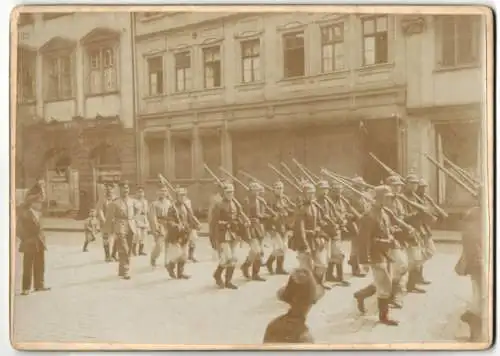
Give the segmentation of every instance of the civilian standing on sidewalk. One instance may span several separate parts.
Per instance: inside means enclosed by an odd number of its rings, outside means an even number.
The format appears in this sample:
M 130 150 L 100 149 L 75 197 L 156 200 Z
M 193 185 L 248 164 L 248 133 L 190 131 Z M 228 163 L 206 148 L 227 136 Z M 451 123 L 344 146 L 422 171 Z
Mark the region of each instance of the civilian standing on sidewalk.
M 47 291 L 51 288 L 47 288 L 44 283 L 45 265 L 45 252 L 46 248 L 45 237 L 40 222 L 41 210 L 44 197 L 44 193 L 36 192 L 27 196 L 23 205 L 20 210 L 16 225 L 16 233 L 21 241 L 19 250 L 23 255 L 22 290 L 22 295 L 27 295 L 31 292 L 32 280 L 34 284 L 35 291 Z

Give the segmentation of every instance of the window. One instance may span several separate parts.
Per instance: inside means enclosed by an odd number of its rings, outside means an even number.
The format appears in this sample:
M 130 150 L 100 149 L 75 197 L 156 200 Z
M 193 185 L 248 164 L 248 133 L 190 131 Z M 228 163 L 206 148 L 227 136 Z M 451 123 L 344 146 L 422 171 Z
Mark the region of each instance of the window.
M 298 33 L 287 34 L 283 36 L 284 46 L 284 77 L 287 78 L 303 76 L 305 75 L 305 62 L 304 39 L 304 32 L 296 32 Z
M 35 100 L 36 96 L 36 54 L 37 53 L 21 49 L 18 53 L 18 102 L 29 102 Z
M 149 163 L 148 172 L 150 178 L 154 178 L 158 177 L 158 174 L 165 174 L 165 142 L 163 138 L 155 137 L 156 138 L 151 138 L 147 140 L 148 154 L 149 159 L 148 160 Z
M 343 23 L 321 28 L 321 44 L 322 72 L 325 73 L 337 71 L 344 69 L 344 27 Z
M 374 16 L 365 18 L 362 20 L 363 34 L 363 66 L 387 63 L 388 61 L 388 20 L 387 16 Z
M 70 54 L 47 56 L 45 59 L 45 70 L 47 82 L 46 93 L 46 99 L 51 100 L 70 99 L 73 95 L 72 80 L 72 59 Z
M 176 91 L 179 92 L 189 91 L 192 87 L 191 55 L 189 51 L 184 51 L 186 52 L 176 53 L 175 56 L 176 84 Z
M 149 95 L 153 96 L 164 93 L 164 81 L 163 74 L 164 76 L 163 67 L 163 56 L 158 56 L 156 57 L 152 57 L 147 60 L 148 65 L 149 83 Z
M 89 66 L 89 77 L 88 90 L 89 94 L 99 94 L 116 91 L 117 89 L 117 74 L 115 54 L 115 49 L 110 46 L 104 46 L 100 47 L 92 48 L 88 50 Z
M 260 81 L 260 39 L 253 39 L 241 42 L 242 70 L 242 82 L 247 83 Z
M 221 67 L 220 46 L 203 48 L 204 70 L 204 88 L 216 88 L 221 86 Z
M 473 16 L 443 16 L 441 19 L 441 66 L 456 66 L 472 64 L 478 60 L 478 38 L 477 17 Z

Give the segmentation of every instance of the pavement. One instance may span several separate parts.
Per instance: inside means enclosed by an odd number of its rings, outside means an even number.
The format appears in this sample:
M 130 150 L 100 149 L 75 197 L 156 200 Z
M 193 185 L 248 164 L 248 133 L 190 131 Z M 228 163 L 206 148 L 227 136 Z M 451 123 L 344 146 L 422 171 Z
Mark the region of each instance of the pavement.
M 64 218 L 60 218 L 44 217 L 42 220 L 42 225 L 45 231 L 56 232 L 84 232 L 84 220 L 79 220 Z M 461 243 L 461 233 L 456 231 L 434 230 L 433 233 L 433 237 L 435 241 L 445 243 Z M 200 235 L 204 236 L 208 236 L 208 224 L 203 223 Z
M 20 348 L 29 349 L 31 343 L 41 343 L 38 347 L 71 349 L 80 347 L 123 348 L 125 343 L 137 348 L 154 345 L 159 348 L 163 345 L 244 345 L 261 344 L 267 322 L 287 311 L 287 306 L 276 298 L 276 291 L 287 282 L 287 276 L 269 276 L 265 271 L 266 282 L 248 282 L 236 271 L 234 281 L 240 288 L 236 290 L 217 290 L 211 276 L 216 263 L 207 239 L 199 239 L 197 249 L 198 263 L 187 264 L 186 271 L 193 277 L 189 280 L 170 280 L 164 268 L 151 268 L 148 257 L 133 257 L 131 268 L 132 279 L 128 281 L 117 279 L 117 263 L 104 263 L 101 241 L 93 243 L 87 253 L 80 251 L 84 236 L 79 233 L 47 232 L 48 250 L 46 254 L 46 284 L 53 289 L 48 292 L 19 296 L 21 268 L 19 254 L 15 254 L 15 295 L 13 299 L 13 323 L 12 342 Z M 401 322 L 399 327 L 388 327 L 377 322 L 376 298 L 367 299 L 368 312 L 363 316 L 357 311 L 352 294 L 358 289 L 370 283 L 371 278 L 355 278 L 347 274 L 347 278 L 353 284 L 349 287 L 334 286 L 311 310 L 308 322 L 317 344 L 328 344 L 330 348 L 348 344 L 383 344 L 396 346 L 411 343 L 423 343 L 427 347 L 441 343 L 457 344 L 464 342 L 468 329 L 459 319 L 471 294 L 469 279 L 455 275 L 454 267 L 460 253 L 460 247 L 454 244 L 437 244 L 437 254 L 427 263 L 425 274 L 433 283 L 427 287 L 427 294 L 421 295 L 410 294 L 406 296 L 404 309 L 392 311 L 393 316 Z M 297 264 L 295 257 L 291 251 L 287 257 L 288 270 Z M 242 247 L 238 252 L 240 259 L 245 256 L 246 248 Z M 147 250 L 150 251 L 152 241 L 148 241 Z

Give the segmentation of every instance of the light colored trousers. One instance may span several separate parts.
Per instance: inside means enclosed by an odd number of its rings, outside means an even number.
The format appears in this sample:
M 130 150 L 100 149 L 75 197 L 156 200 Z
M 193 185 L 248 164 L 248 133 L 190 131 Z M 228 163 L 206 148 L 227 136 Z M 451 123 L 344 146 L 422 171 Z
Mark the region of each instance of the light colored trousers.
M 151 259 L 155 261 L 157 260 L 161 253 L 163 249 L 164 251 L 165 266 L 168 262 L 168 257 L 167 259 L 168 253 L 168 249 L 169 245 L 166 241 L 166 237 L 162 235 L 157 235 L 154 237 L 155 241 L 154 247 L 151 254 Z
M 393 296 L 396 301 L 401 302 L 403 295 L 406 291 L 406 287 L 408 280 L 408 270 L 409 266 L 408 259 L 408 255 L 406 249 L 395 249 L 397 248 L 391 250 L 390 254 L 391 260 L 392 258 L 391 266 L 393 285 Z
M 184 244 L 168 242 L 166 245 L 167 247 L 165 251 L 166 264 L 170 263 L 174 263 L 183 262 L 187 261 L 188 253 L 188 247 L 189 247 L 188 243 L 184 243 Z
M 148 234 L 148 229 L 146 228 L 142 228 L 142 227 L 136 229 L 136 233 L 134 234 L 134 238 L 133 242 L 136 243 L 144 243 L 146 239 Z
M 237 262 L 237 257 L 236 253 L 237 249 L 238 241 L 231 241 L 227 242 L 223 242 L 219 244 L 218 248 L 219 266 L 222 267 L 234 267 Z
M 392 294 L 392 271 L 391 264 L 386 261 L 378 263 L 372 263 L 370 266 L 372 272 L 374 284 L 376 288 L 376 293 L 378 298 L 383 299 L 387 299 L 391 298 Z
M 287 233 L 283 234 L 283 235 L 276 231 L 271 231 L 270 233 L 272 249 L 272 255 L 277 256 L 284 256 L 286 253 L 287 248 L 288 244 L 288 237 Z
M 252 262 L 256 260 L 261 258 L 262 247 L 262 243 L 260 239 L 256 238 L 252 238 L 249 242 L 249 246 L 250 248 L 248 254 L 247 261 Z
M 329 262 L 335 264 L 341 264 L 344 262 L 345 256 L 342 245 L 342 241 L 339 239 L 330 239 L 327 244 L 329 252 L 328 261 Z
M 317 249 L 311 253 L 299 252 L 297 253 L 297 257 L 299 264 L 299 268 L 304 268 L 308 269 L 312 271 L 323 271 L 327 269 L 328 263 L 328 254 L 329 252 L 326 245 L 322 247 Z
M 435 255 L 436 251 L 436 247 L 432 237 L 428 237 L 425 241 L 422 247 L 422 264 L 427 261 L 429 260 Z

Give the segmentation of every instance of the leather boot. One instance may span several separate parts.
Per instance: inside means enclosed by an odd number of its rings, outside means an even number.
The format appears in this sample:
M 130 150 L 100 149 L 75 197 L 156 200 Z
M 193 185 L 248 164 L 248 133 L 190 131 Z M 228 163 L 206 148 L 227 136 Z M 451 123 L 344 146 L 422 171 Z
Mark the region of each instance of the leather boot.
M 224 269 L 224 267 L 218 266 L 213 275 L 213 279 L 214 278 L 216 283 L 219 288 L 224 288 L 224 283 L 222 279 L 222 273 Z
M 376 289 L 374 285 L 372 284 L 371 284 L 366 287 L 354 293 L 354 298 L 356 299 L 357 305 L 358 310 L 362 313 L 366 313 L 366 308 L 364 302 L 365 299 L 370 297 L 374 295 L 376 293 Z
M 424 294 L 426 291 L 422 289 L 417 287 L 416 284 L 417 273 L 419 273 L 415 270 L 412 270 L 408 272 L 408 278 L 407 289 L 408 293 Z
M 325 278 L 327 282 L 335 282 L 336 280 L 334 274 L 333 276 L 334 269 L 334 265 L 333 263 L 329 263 L 327 269 L 326 273 L 326 277 Z
M 171 262 L 169 262 L 166 266 L 167 271 L 170 277 L 174 279 L 176 279 L 175 268 L 175 263 Z
M 180 262 L 178 263 L 177 264 L 177 278 L 180 279 L 190 279 L 190 276 L 185 274 L 184 272 L 185 262 Z
M 389 299 L 378 298 L 379 319 L 380 322 L 386 325 L 391 326 L 395 326 L 399 325 L 399 322 L 395 320 L 390 319 L 389 316 Z
M 482 330 L 483 329 L 482 324 L 482 319 L 477 315 L 473 314 L 472 313 L 469 321 L 470 335 L 470 341 L 473 342 L 479 342 L 483 341 Z
M 82 250 L 84 252 L 88 252 L 88 246 L 89 242 L 86 240 L 84 243 Z
M 260 260 L 261 259 L 257 259 L 253 262 L 252 267 L 252 280 L 257 281 L 266 281 L 266 279 L 262 278 L 259 274 L 261 265 Z
M 272 253 L 268 258 L 268 259 L 265 264 L 265 265 L 267 269 L 270 274 L 274 274 L 273 265 L 274 262 L 276 258 Z
M 105 259 L 106 262 L 111 262 L 112 260 L 111 255 L 110 257 L 110 252 L 109 245 L 105 245 L 104 247 Z
M 350 264 L 352 268 L 352 276 L 357 277 L 364 277 L 367 275 L 363 273 L 362 272 L 360 268 L 359 263 L 356 262 L 358 261 L 352 261 Z
M 235 267 L 233 266 L 226 268 L 225 281 L 225 287 L 229 289 L 234 289 L 232 290 L 238 289 L 238 287 L 232 283 L 232 279 L 234 272 Z
M 139 246 L 139 254 L 140 256 L 144 256 L 148 255 L 144 252 L 144 243 L 140 243 Z
M 286 275 L 290 274 L 284 269 L 284 263 L 285 257 L 283 256 L 277 256 L 277 263 L 276 274 L 281 275 Z
M 389 306 L 394 308 L 397 309 L 402 309 L 403 305 L 402 298 L 402 294 L 400 289 L 399 284 L 397 281 L 393 281 L 392 284 L 392 293 L 391 297 L 389 301 Z
M 250 263 L 247 258 L 247 260 L 240 266 L 240 268 L 244 277 L 248 279 L 252 278 L 251 277 L 249 273 Z
M 345 287 L 350 286 L 350 284 L 349 282 L 344 280 L 343 269 L 343 264 L 341 263 L 337 264 L 336 265 L 337 272 L 337 276 L 336 280 L 340 283 L 340 285 Z

